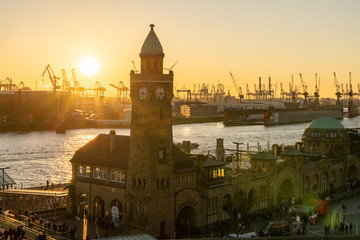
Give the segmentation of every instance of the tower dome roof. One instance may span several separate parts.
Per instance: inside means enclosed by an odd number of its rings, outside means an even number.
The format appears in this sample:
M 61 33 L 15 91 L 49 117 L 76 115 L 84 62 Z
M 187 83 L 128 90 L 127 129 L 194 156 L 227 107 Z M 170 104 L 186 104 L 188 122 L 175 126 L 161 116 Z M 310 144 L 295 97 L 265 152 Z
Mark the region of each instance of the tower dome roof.
M 160 42 L 153 29 L 155 25 L 151 23 L 150 27 L 151 29 L 148 35 L 145 40 L 141 49 L 141 54 L 158 54 L 163 55 L 163 49 Z
M 334 118 L 330 117 L 323 117 L 313 120 L 307 127 L 307 129 L 320 129 L 337 130 L 344 130 L 345 128 L 341 122 Z

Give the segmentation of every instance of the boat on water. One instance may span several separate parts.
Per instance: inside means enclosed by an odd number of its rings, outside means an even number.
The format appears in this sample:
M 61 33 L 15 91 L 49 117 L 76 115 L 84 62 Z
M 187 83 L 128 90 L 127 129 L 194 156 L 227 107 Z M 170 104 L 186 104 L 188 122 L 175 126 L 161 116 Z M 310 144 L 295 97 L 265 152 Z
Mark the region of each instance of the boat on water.
M 264 111 L 264 125 L 266 126 L 284 124 L 302 123 L 306 122 L 310 122 L 317 118 L 322 117 L 332 117 L 339 120 L 343 119 L 343 115 L 342 108 L 332 107 L 328 107 L 326 108 L 321 108 L 317 109 L 309 108 L 289 110 L 268 110 Z
M 294 106 L 281 109 L 270 108 L 266 109 L 224 109 L 224 115 L 223 122 L 225 126 L 248 125 L 263 125 L 267 126 L 284 124 L 288 124 L 310 122 L 315 119 L 319 117 L 332 117 L 339 120 L 343 118 L 343 110 L 342 106 L 334 105 L 321 105 L 323 106 L 309 107 L 305 107 L 301 108 Z

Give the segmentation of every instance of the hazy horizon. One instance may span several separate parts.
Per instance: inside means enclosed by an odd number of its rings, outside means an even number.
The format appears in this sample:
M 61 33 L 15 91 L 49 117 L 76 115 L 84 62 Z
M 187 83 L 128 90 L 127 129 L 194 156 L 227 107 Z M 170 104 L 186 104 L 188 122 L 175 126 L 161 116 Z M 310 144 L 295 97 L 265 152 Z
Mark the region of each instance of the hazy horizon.
M 263 83 L 268 84 L 268 77 L 272 77 L 272 84 L 278 83 L 277 96 L 280 92 L 280 81 L 287 92 L 292 74 L 296 85 L 300 86 L 299 72 L 301 73 L 310 93 L 314 92 L 315 72 L 321 80 L 320 91 L 321 97 L 335 97 L 333 71 L 337 74 L 338 82 L 345 84 L 349 82 L 349 72 L 352 73 L 353 91 L 358 92 L 357 85 L 360 81 L 359 65 L 360 61 L 360 34 L 357 30 L 360 22 L 360 2 L 355 0 L 338 1 L 332 0 L 305 1 L 283 0 L 268 1 L 264 0 L 238 0 L 218 1 L 212 0 L 186 1 L 121 1 L 113 0 L 101 1 L 97 0 L 63 1 L 20 0 L 16 1 L 0 1 L 0 27 L 2 35 L 0 42 L 0 81 L 10 76 L 14 83 L 24 82 L 26 86 L 31 88 L 40 90 L 41 76 L 46 65 L 50 64 L 56 75 L 62 79 L 61 69 L 66 69 L 67 78 L 71 79 L 71 69 L 75 68 L 80 85 L 88 87 L 98 81 L 108 90 L 105 94 L 115 96 L 117 91 L 108 85 L 122 81 L 129 87 L 129 73 L 133 68 L 132 61 L 140 68 L 140 50 L 152 23 L 165 52 L 164 67 L 169 68 L 179 59 L 174 69 L 174 86 L 178 89 L 185 87 L 192 90 L 194 84 L 216 84 L 220 82 L 235 95 L 235 90 L 228 71 L 233 73 L 238 85 L 245 91 L 247 82 L 251 92 L 258 83 L 258 78 L 262 77 Z M 89 56 L 96 59 L 100 68 L 93 76 L 87 76 L 79 70 L 79 61 Z M 51 83 L 46 76 L 43 82 Z

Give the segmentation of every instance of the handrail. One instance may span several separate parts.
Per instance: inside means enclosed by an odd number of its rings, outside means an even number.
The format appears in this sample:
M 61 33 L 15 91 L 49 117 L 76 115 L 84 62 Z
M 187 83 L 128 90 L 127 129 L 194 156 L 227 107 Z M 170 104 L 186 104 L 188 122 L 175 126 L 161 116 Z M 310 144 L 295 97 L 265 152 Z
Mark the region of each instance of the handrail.
M 2 226 L 5 227 L 5 225 L 16 229 L 18 226 L 22 226 L 24 231 L 25 231 L 25 235 L 28 239 L 35 240 L 36 240 L 39 235 L 43 233 L 43 231 L 42 231 L 37 228 L 33 228 L 29 226 L 27 226 L 25 222 L 19 221 L 15 219 L 6 216 L 2 216 L 1 218 L 0 216 L 0 221 Z M 56 239 L 48 235 L 46 236 L 48 240 L 56 240 Z M 44 230 L 46 229 L 44 228 L 43 228 Z

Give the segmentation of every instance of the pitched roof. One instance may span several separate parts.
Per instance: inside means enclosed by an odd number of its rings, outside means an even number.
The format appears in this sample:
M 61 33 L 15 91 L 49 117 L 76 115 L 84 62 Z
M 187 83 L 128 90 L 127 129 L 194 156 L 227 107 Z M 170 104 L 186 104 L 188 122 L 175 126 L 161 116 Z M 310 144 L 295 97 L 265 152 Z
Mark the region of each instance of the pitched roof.
M 175 172 L 179 173 L 184 172 L 188 172 L 195 171 L 196 169 L 194 165 L 194 162 L 190 156 L 179 149 L 174 145 L 173 146 L 173 160 L 174 164 Z
M 277 158 L 268 152 L 260 151 L 262 152 L 258 152 L 251 157 L 251 160 L 276 160 Z
M 163 55 L 163 49 L 159 40 L 153 29 L 154 28 L 154 24 L 152 24 L 150 25 L 151 29 L 148 35 L 145 40 L 141 49 L 141 54 L 159 54 Z
M 227 163 L 222 161 L 220 161 L 213 159 L 207 158 L 203 163 L 203 167 L 208 168 L 206 167 L 222 166 L 227 165 Z
M 285 148 L 284 151 L 283 151 L 279 154 L 282 156 L 302 156 L 303 154 L 303 153 L 295 148 Z
M 110 152 L 110 134 L 100 134 L 92 140 L 76 151 L 73 157 L 70 161 L 72 162 L 103 166 L 112 167 L 126 168 L 129 155 L 129 143 L 130 137 L 121 135 L 115 135 L 115 142 L 114 151 Z

